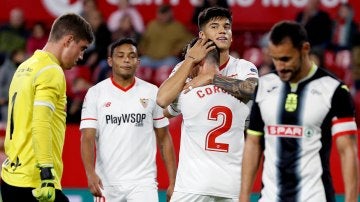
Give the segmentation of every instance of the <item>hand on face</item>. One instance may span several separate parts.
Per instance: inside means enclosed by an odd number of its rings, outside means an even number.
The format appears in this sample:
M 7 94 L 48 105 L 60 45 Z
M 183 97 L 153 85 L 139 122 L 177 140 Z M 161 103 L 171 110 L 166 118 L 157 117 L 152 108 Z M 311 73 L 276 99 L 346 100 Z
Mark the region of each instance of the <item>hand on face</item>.
M 194 46 L 190 48 L 187 52 L 185 57 L 188 57 L 193 59 L 195 63 L 199 63 L 204 59 L 208 52 L 216 48 L 215 44 L 211 41 L 207 41 L 209 40 L 205 38 L 203 39 L 199 38 L 197 41 L 194 45 Z

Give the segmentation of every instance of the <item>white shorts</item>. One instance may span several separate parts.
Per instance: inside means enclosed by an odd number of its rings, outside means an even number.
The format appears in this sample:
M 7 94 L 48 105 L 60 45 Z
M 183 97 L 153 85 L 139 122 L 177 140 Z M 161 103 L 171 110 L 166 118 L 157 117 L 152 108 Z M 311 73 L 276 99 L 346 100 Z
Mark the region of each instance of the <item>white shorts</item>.
M 194 194 L 190 193 L 178 192 L 174 191 L 170 200 L 170 202 L 238 202 L 239 200 L 239 198 L 230 198 L 215 196 L 208 195 Z
M 115 186 L 104 186 L 104 190 L 102 190 L 103 196 L 105 197 L 99 198 L 100 197 L 94 198 L 94 202 L 145 202 L 143 201 L 152 202 L 159 202 L 158 195 L 157 183 L 143 183 L 139 184 L 133 183 L 126 183 L 128 184 L 124 184 Z

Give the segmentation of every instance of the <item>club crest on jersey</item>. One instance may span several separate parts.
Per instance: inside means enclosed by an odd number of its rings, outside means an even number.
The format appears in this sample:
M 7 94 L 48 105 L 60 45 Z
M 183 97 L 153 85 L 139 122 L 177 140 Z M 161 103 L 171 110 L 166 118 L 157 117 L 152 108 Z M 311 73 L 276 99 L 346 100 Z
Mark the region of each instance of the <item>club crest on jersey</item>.
M 290 125 L 269 125 L 268 127 L 267 125 L 268 134 L 274 136 L 284 137 L 295 138 L 301 138 L 303 135 L 303 127 Z
M 110 107 L 111 106 L 111 102 L 105 102 L 104 105 L 104 107 Z
M 294 112 L 297 108 L 297 98 L 298 98 L 297 94 L 293 93 L 289 93 L 287 96 L 285 103 L 285 110 L 288 112 Z
M 140 102 L 143 107 L 146 108 L 147 108 L 149 100 L 150 99 L 144 98 L 140 98 Z

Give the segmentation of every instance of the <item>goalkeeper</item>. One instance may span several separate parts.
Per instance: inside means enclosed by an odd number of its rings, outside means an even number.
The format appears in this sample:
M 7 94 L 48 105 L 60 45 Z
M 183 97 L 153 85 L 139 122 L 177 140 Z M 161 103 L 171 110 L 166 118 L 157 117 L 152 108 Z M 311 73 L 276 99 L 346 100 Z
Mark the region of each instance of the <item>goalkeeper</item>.
M 8 158 L 4 161 L 1 175 L 2 179 L 1 190 L 2 197 L 4 202 L 37 201 L 50 201 L 65 202 L 70 201 L 61 190 L 61 180 L 63 168 L 62 159 L 62 153 L 65 135 L 66 105 L 66 83 L 63 71 L 75 65 L 77 61 L 83 57 L 84 52 L 94 38 L 90 25 L 81 17 L 75 14 L 65 14 L 55 20 L 51 29 L 48 41 L 42 50 L 38 50 L 27 60 L 19 66 L 12 80 L 9 91 L 9 110 L 5 141 L 5 152 Z

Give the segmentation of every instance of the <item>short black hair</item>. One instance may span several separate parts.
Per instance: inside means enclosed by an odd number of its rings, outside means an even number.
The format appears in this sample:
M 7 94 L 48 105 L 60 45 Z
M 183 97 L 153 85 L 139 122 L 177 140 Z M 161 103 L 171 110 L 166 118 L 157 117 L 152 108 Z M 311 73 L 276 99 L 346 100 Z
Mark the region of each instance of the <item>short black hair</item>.
M 172 8 L 171 7 L 169 4 L 163 4 L 159 6 L 157 10 L 159 12 L 157 13 L 162 13 L 163 14 L 168 12 L 171 11 Z
M 130 44 L 136 47 L 137 49 L 137 44 L 135 40 L 131 38 L 122 38 L 114 42 L 110 45 L 110 55 L 108 56 L 112 56 L 114 52 L 114 49 L 124 44 Z
M 211 20 L 221 18 L 227 18 L 230 22 L 232 25 L 232 14 L 230 10 L 226 8 L 220 7 L 210 7 L 205 9 L 199 14 L 198 19 L 198 28 L 201 30 L 203 26 L 209 22 Z
M 269 40 L 275 45 L 278 45 L 282 43 L 285 39 L 290 39 L 290 40 L 295 48 L 300 49 L 302 48 L 303 43 L 308 42 L 308 38 L 307 33 L 305 29 L 302 25 L 297 22 L 293 21 L 289 21 L 285 20 L 286 21 L 281 21 L 277 23 L 271 28 Z

